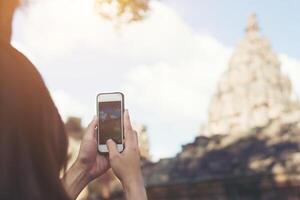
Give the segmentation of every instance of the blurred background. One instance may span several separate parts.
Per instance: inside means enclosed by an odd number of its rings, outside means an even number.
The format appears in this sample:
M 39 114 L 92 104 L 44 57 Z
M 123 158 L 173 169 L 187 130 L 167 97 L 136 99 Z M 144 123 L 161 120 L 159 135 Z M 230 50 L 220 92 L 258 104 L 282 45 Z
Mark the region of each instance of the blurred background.
M 96 95 L 101 92 L 120 91 L 125 94 L 125 105 L 129 110 L 135 128 L 139 134 L 143 168 L 149 199 L 300 199 L 300 103 L 298 99 L 300 92 L 300 45 L 299 41 L 300 29 L 297 25 L 300 20 L 299 8 L 300 2 L 294 1 L 256 1 L 136 0 L 29 0 L 19 9 L 14 19 L 13 45 L 31 59 L 38 68 L 46 82 L 58 108 L 65 121 L 70 140 L 70 165 L 76 157 L 84 129 L 96 112 Z M 121 186 L 110 172 L 88 186 L 78 199 L 122 199 Z

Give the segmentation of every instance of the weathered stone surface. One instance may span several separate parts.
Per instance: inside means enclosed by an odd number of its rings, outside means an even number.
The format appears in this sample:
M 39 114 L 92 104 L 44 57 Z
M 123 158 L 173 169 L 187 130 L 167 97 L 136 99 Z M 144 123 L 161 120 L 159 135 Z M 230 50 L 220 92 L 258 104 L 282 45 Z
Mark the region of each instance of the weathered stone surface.
M 136 130 L 138 134 L 138 139 L 140 150 L 140 154 L 142 159 L 149 160 L 151 159 L 150 151 L 150 147 L 148 135 L 146 126 L 145 126 L 141 124 L 135 124 L 137 123 L 133 124 L 134 130 Z
M 156 163 L 144 163 L 143 168 L 149 199 L 254 199 L 260 199 L 264 200 L 275 199 L 299 199 L 300 171 L 300 103 L 291 98 L 292 88 L 289 79 L 281 73 L 279 60 L 266 39 L 260 35 L 255 16 L 250 16 L 245 38 L 237 44 L 237 48 L 230 59 L 228 68 L 223 74 L 218 85 L 216 93 L 212 97 L 209 112 L 209 120 L 204 126 L 200 136 L 196 138 L 194 142 L 184 145 L 179 153 L 173 158 L 163 159 Z
M 288 114 L 292 111 L 300 111 L 299 106 L 299 102 L 292 102 L 291 97 L 292 90 L 291 83 L 288 77 L 281 72 L 280 65 L 277 55 L 273 52 L 267 39 L 260 34 L 255 15 L 252 15 L 249 19 L 244 38 L 238 43 L 236 49 L 231 58 L 228 64 L 228 68 L 221 77 L 216 92 L 213 96 L 209 108 L 209 119 L 203 130 L 201 130 L 201 134 L 207 135 L 239 133 L 243 132 L 246 133 L 256 128 L 261 128 L 278 119 L 282 123 L 294 123 L 300 120 L 300 115 L 296 114 Z
M 272 175 L 276 180 L 285 181 L 290 180 L 288 176 L 300 174 L 300 157 L 299 152 L 300 148 L 299 143 L 300 136 L 296 129 L 292 128 L 285 133 L 288 137 L 284 137 L 282 132 L 274 135 L 260 137 L 260 132 L 250 135 L 239 136 L 238 134 L 230 135 L 216 135 L 209 137 L 200 136 L 196 138 L 194 142 L 184 145 L 181 152 L 174 158 L 160 160 L 158 163 L 151 163 L 144 165 L 144 174 L 147 181 L 147 186 L 150 187 L 162 185 L 168 183 L 174 184 L 179 183 L 204 182 L 211 180 L 221 180 L 230 177 L 241 177 L 267 175 Z M 300 181 L 296 176 L 292 176 L 293 179 Z

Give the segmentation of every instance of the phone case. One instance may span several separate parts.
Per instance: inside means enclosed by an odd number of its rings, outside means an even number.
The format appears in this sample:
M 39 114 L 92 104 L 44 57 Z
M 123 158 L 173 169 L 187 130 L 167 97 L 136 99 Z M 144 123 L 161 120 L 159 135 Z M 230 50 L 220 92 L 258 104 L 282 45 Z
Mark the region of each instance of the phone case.
M 124 100 L 125 100 L 124 98 L 124 94 L 121 92 L 107 92 L 105 93 L 98 93 L 96 96 L 96 101 L 97 115 L 99 118 L 99 109 L 98 98 L 100 95 L 113 94 L 120 94 L 122 97 L 122 118 L 124 115 L 124 110 L 125 112 L 124 105 L 125 105 Z M 97 132 L 96 136 L 97 142 L 97 151 L 102 154 L 107 154 L 107 152 L 100 152 L 98 148 L 99 136 L 99 130 L 97 127 Z M 124 134 L 125 136 L 124 131 L 124 121 L 123 124 L 122 128 L 123 142 L 123 150 L 125 149 L 124 140 L 125 139 Z

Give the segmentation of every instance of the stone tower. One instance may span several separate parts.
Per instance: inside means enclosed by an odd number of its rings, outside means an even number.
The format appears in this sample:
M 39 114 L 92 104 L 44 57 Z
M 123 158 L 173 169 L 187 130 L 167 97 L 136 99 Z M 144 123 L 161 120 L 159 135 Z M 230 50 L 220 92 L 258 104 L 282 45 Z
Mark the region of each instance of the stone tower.
M 150 149 L 149 139 L 148 136 L 147 129 L 145 125 L 139 124 L 134 123 L 133 126 L 134 130 L 136 130 L 138 134 L 138 139 L 140 150 L 140 155 L 142 159 L 147 160 L 151 160 Z
M 292 89 L 290 81 L 288 77 L 282 74 L 281 69 L 281 65 L 277 55 L 273 52 L 267 39 L 261 35 L 255 14 L 252 14 L 249 18 L 245 34 L 241 41 L 237 44 L 236 48 L 229 61 L 228 67 L 221 77 L 218 84 L 217 89 L 211 100 L 209 108 L 209 118 L 207 123 L 202 131 L 202 134 L 209 135 L 219 134 L 244 133 L 260 128 L 270 126 L 273 122 L 277 124 L 279 129 L 281 125 L 291 123 L 297 123 L 300 118 L 299 102 L 291 100 Z

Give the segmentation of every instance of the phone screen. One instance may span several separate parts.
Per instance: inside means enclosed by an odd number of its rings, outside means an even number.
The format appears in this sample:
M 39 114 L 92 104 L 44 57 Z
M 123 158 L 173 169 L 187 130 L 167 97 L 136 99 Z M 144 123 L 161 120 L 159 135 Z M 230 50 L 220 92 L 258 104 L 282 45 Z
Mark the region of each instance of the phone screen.
M 121 123 L 122 111 L 121 101 L 112 101 L 108 102 L 99 102 L 99 144 L 106 144 L 107 139 L 112 139 L 118 144 L 122 144 L 122 127 Z

